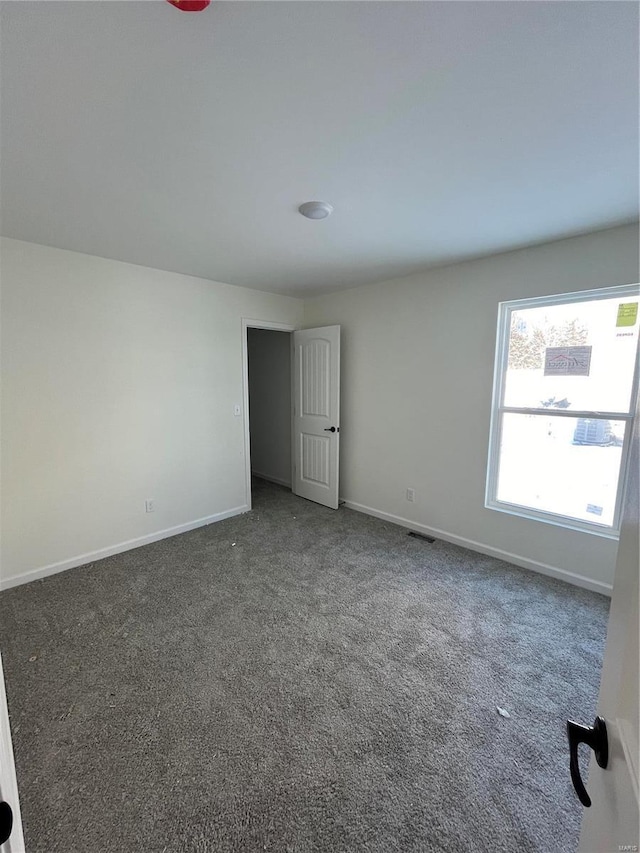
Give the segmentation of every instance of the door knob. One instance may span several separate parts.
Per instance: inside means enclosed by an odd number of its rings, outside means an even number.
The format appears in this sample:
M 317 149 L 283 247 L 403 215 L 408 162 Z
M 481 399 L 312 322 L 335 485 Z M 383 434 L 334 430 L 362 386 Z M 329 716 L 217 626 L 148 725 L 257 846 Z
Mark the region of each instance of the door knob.
M 578 760 L 578 747 L 580 743 L 586 743 L 594 752 L 597 764 L 602 768 L 606 768 L 608 763 L 608 740 L 605 720 L 601 716 L 596 716 L 593 727 L 582 725 L 570 720 L 567 721 L 567 733 L 569 745 L 571 779 L 580 802 L 586 807 L 591 807 L 591 800 L 582 780 Z
M 334 433 L 336 432 L 336 428 L 337 427 L 333 426 L 329 428 L 325 428 L 324 431 L 328 431 Z
M 0 802 L 0 845 L 4 844 L 10 837 L 13 825 L 13 815 L 11 807 L 7 802 Z

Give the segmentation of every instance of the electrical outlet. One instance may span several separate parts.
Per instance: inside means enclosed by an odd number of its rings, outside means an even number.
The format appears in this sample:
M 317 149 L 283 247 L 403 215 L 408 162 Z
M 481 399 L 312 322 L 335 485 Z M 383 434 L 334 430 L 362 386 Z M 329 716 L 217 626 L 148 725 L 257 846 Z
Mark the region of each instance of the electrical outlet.
M 153 500 L 146 500 L 145 503 L 145 511 L 148 513 L 155 512 L 155 501 Z
M 415 500 L 415 490 L 412 488 L 407 488 L 406 493 L 406 497 L 407 501 L 412 502 L 416 501 Z

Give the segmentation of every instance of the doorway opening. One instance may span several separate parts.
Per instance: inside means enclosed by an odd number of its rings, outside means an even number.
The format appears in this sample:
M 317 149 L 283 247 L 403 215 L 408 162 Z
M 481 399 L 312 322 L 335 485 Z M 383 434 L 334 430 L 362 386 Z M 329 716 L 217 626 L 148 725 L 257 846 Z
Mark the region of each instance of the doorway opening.
M 252 477 L 286 487 L 299 496 L 333 509 L 339 507 L 340 381 L 340 327 L 336 325 L 302 330 L 276 323 L 242 319 L 246 493 L 246 505 L 252 509 Z
M 292 329 L 275 324 L 246 321 L 244 340 L 246 357 L 245 370 L 245 409 L 247 420 L 245 435 L 247 458 L 251 462 L 247 466 L 247 503 L 252 507 L 255 491 L 268 482 L 290 489 L 292 485 L 291 440 L 292 423 L 291 370 L 292 344 L 291 337 Z

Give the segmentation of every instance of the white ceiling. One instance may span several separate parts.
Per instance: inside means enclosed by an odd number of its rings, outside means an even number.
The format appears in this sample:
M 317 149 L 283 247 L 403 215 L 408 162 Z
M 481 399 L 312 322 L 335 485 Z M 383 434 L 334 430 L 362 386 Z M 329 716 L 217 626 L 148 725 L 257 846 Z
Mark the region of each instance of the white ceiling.
M 201 14 L 183 14 L 165 2 L 46 2 L 2 2 L 2 231 L 12 237 L 275 292 L 308 295 L 406 274 L 418 269 L 632 221 L 638 208 L 638 4 L 632 2 L 215 2 Z M 297 205 L 309 199 L 327 200 L 336 208 L 330 219 L 313 223 L 297 214 Z

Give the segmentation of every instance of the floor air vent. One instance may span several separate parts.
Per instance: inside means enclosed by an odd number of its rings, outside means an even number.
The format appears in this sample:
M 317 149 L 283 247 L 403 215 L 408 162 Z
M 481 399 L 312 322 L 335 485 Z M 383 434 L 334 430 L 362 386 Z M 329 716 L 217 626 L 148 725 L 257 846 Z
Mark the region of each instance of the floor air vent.
M 411 537 L 420 539 L 425 541 L 431 544 L 435 542 L 435 538 L 427 535 L 412 531 L 407 534 Z

